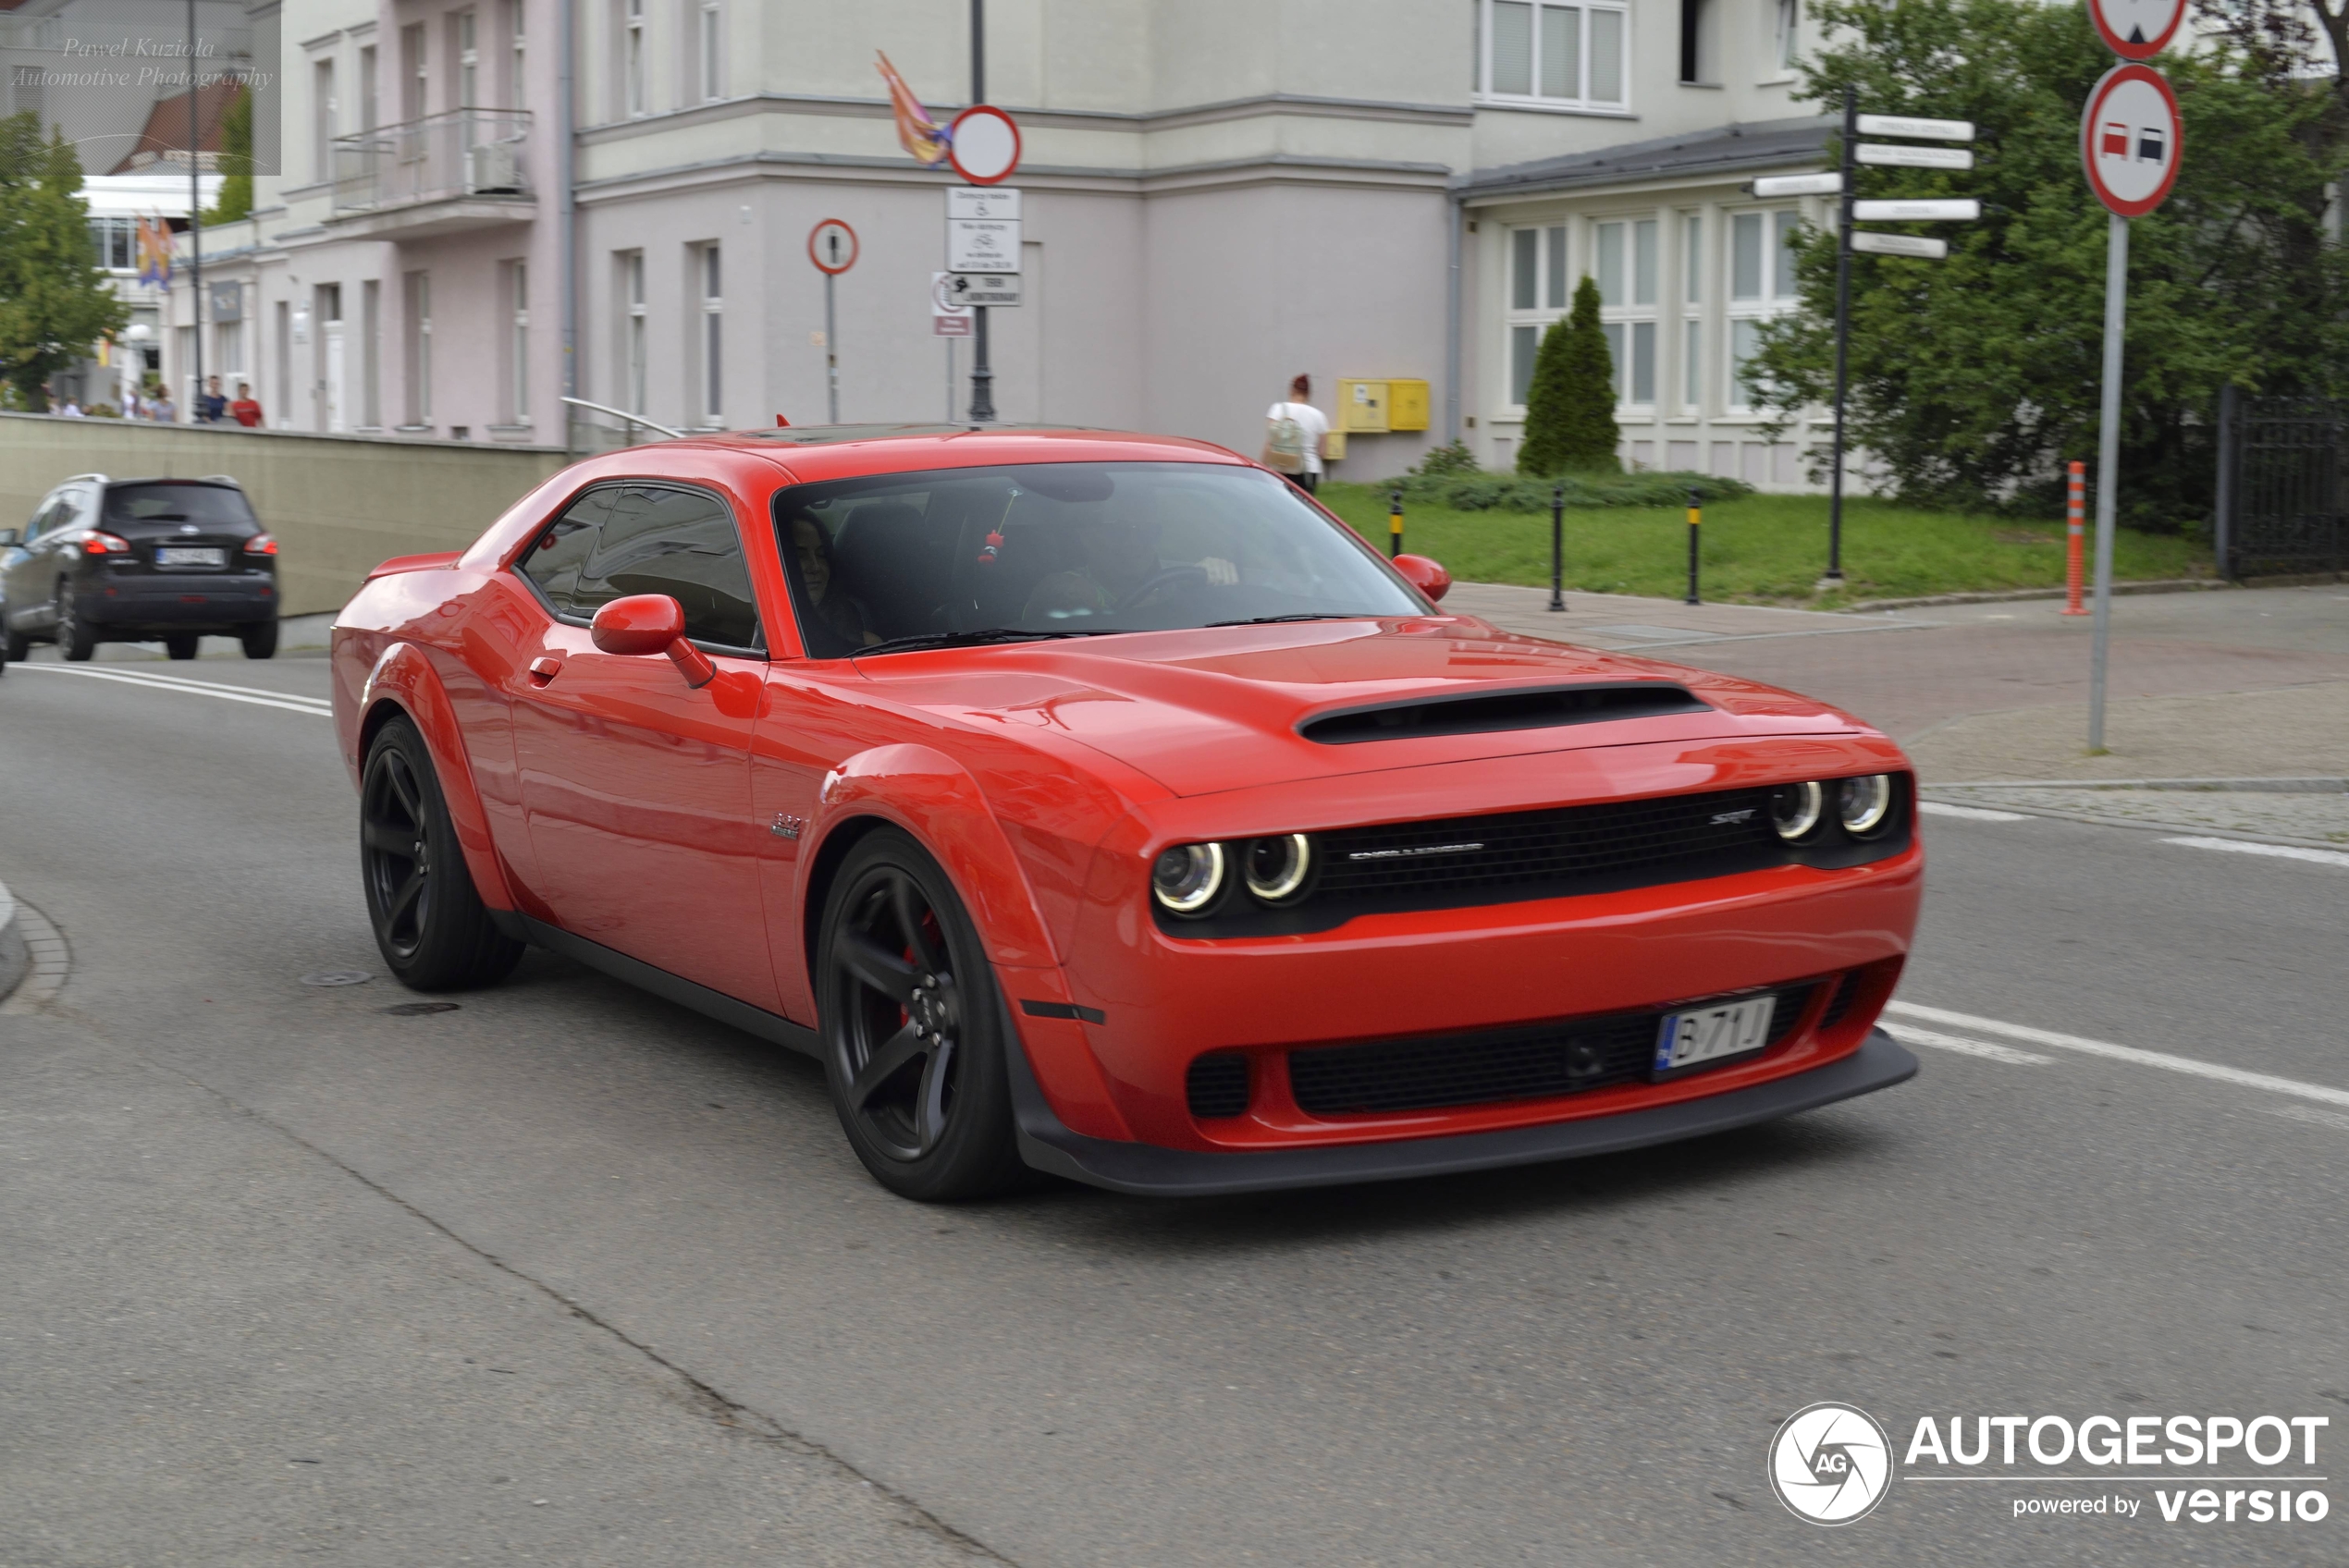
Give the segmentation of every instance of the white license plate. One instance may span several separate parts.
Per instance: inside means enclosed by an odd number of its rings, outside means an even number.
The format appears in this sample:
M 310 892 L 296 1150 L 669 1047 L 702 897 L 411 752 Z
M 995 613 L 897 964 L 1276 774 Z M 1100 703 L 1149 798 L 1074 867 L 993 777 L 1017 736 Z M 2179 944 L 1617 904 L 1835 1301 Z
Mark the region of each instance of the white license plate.
M 225 565 L 225 551 L 218 547 L 178 546 L 159 546 L 155 552 L 156 565 L 164 567 L 220 567 Z
M 1776 1002 L 1774 995 L 1766 995 L 1668 1015 L 1661 1022 L 1653 1068 L 1658 1073 L 1671 1072 L 1757 1051 L 1765 1046 Z

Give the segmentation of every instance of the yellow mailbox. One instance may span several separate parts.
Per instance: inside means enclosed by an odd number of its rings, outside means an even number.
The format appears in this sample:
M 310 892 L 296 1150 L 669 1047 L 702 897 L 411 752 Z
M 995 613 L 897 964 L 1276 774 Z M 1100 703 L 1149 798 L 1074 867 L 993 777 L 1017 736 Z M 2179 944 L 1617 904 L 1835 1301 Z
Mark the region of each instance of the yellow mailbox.
M 1385 384 L 1388 391 L 1388 428 L 1394 431 L 1422 431 L 1429 428 L 1429 383 L 1424 379 L 1392 379 Z
M 1337 383 L 1337 428 L 1350 433 L 1384 433 L 1389 431 L 1389 384 L 1384 380 L 1340 378 Z

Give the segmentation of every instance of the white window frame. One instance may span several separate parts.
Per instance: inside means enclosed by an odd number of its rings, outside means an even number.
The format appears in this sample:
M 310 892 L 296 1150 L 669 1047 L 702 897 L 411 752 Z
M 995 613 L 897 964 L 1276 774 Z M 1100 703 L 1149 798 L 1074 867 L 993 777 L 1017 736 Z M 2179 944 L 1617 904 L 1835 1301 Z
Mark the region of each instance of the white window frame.
M 1519 396 L 1520 355 L 1526 382 L 1530 383 L 1533 357 L 1550 325 L 1568 313 L 1576 275 L 1570 268 L 1569 224 L 1560 217 L 1507 226 L 1501 297 L 1505 302 L 1500 361 L 1504 377 L 1504 406 L 1521 414 L 1525 405 Z M 1527 249 L 1519 236 L 1531 236 L 1531 304 L 1520 304 L 1519 264 Z M 1531 349 L 1522 347 L 1524 331 L 1531 331 Z
M 1609 340 L 1618 411 L 1652 415 L 1660 408 L 1662 298 L 1666 286 L 1661 214 L 1649 211 L 1598 216 L 1591 220 L 1590 251 L 1593 264 L 1589 270 L 1602 289 L 1601 320 Z M 1634 373 L 1642 329 L 1645 327 L 1647 369 L 1646 397 L 1638 397 Z M 1617 247 L 1616 263 L 1623 272 L 1610 299 L 1605 273 L 1609 249 Z
M 1793 75 L 1800 60 L 1802 17 L 1802 0 L 1776 0 L 1774 35 L 1774 76 L 1780 79 Z
M 1705 272 L 1707 253 L 1703 239 L 1709 225 L 1705 212 L 1682 209 L 1673 214 L 1679 247 L 1680 276 L 1679 283 L 1680 347 L 1679 389 L 1679 407 L 1683 414 L 1701 413 L 1705 403 L 1703 372 Z
M 697 300 L 697 374 L 700 423 L 708 428 L 723 427 L 723 258 L 720 245 L 713 241 L 694 246 L 692 259 Z
M 314 168 L 313 177 L 317 183 L 326 183 L 335 179 L 334 143 L 339 129 L 337 97 L 337 62 L 331 54 L 311 57 L 312 113 Z
M 1632 19 L 1630 6 L 1610 0 L 1555 6 L 1549 0 L 1478 0 L 1478 101 L 1491 104 L 1627 116 L 1631 113 Z M 1527 92 L 1502 92 L 1494 75 L 1495 6 L 1522 3 L 1531 7 Z M 1561 94 L 1543 93 L 1542 38 L 1545 31 L 1540 12 L 1546 10 L 1573 11 L 1578 56 L 1572 91 Z M 1593 95 L 1594 17 L 1602 12 L 1612 17 L 1619 39 L 1615 65 L 1618 96 L 1604 99 Z
M 621 337 L 619 365 L 622 379 L 617 400 L 621 409 L 639 414 L 645 413 L 647 374 L 648 333 L 645 251 L 638 250 L 617 253 L 618 265 L 619 323 Z
M 1738 351 L 1741 325 L 1749 330 L 1794 309 L 1798 302 L 1790 252 L 1784 254 L 1787 239 L 1798 233 L 1807 219 L 1800 208 L 1745 206 L 1724 209 L 1721 215 L 1722 284 L 1725 309 L 1720 361 L 1725 410 L 1735 415 L 1757 414 L 1767 405 L 1753 400 L 1740 373 L 1742 360 Z M 1738 296 L 1736 244 L 1740 218 L 1760 220 L 1759 292 L 1744 297 Z
M 519 112 L 528 107 L 525 0 L 507 0 L 509 21 L 509 74 L 508 95 L 509 106 Z
M 722 0 L 697 0 L 695 48 L 696 96 L 700 102 L 716 102 L 726 98 L 725 62 L 722 28 Z
M 483 107 L 480 91 L 480 56 L 477 10 L 467 8 L 457 13 L 454 19 L 458 108 Z
M 509 423 L 526 427 L 532 423 L 530 413 L 529 360 L 530 345 L 529 273 L 527 260 L 514 260 L 506 263 L 509 318 L 509 380 L 508 385 Z
M 624 118 L 643 117 L 650 114 L 646 0 L 619 0 L 620 18 L 620 40 L 621 106 Z

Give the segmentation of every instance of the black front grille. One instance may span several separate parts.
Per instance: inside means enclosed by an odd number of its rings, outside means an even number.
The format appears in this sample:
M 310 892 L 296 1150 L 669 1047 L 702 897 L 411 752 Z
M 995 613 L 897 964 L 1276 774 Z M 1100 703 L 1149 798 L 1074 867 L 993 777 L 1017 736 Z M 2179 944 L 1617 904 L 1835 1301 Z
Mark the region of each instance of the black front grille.
M 1289 1073 L 1296 1103 L 1310 1115 L 1324 1116 L 1396 1112 L 1557 1096 L 1644 1079 L 1651 1071 L 1663 1011 L 1650 1011 L 1431 1039 L 1289 1051 Z M 1766 1042 L 1774 1047 L 1797 1026 L 1817 986 L 1808 983 L 1777 990 Z
M 1861 982 L 1860 973 L 1855 971 L 1846 974 L 1836 984 L 1836 988 L 1817 1027 L 1823 1033 L 1831 1030 L 1842 1022 L 1856 1000 Z
M 1227 1051 L 1209 1054 L 1194 1060 L 1187 1074 L 1187 1106 L 1193 1117 L 1202 1119 L 1226 1118 L 1240 1115 L 1247 1109 L 1250 1096 L 1249 1064 L 1246 1054 Z
M 1770 824 L 1768 789 L 1753 789 L 1457 819 L 1356 828 L 1322 835 L 1319 845 L 1322 863 L 1317 897 L 1482 890 L 1593 876 L 1631 867 L 1654 868 L 1682 860 L 1748 851 L 1775 855 L 1778 843 Z

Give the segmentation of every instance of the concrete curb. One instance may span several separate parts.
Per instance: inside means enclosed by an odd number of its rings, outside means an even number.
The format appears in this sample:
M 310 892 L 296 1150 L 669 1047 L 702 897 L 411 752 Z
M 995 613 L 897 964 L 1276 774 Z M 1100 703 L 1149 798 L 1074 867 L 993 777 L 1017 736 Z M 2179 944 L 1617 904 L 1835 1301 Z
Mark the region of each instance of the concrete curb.
M 6 999 L 22 981 L 31 969 L 31 954 L 24 937 L 18 904 L 4 884 L 0 884 L 0 1000 Z
M 2206 826 L 2158 822 L 2139 818 L 2056 809 L 2031 803 L 2000 802 L 1996 809 L 2035 817 L 2064 820 L 2095 826 L 2160 834 L 2171 837 L 2200 837 L 2343 852 L 2342 843 L 2273 833 L 2253 832 Z M 1937 802 L 1958 806 L 1985 806 L 1991 802 L 1978 798 L 1972 800 L 1942 800 Z M 1937 802 L 1937 788 L 1926 785 L 1920 792 L 1921 801 Z
M 1827 613 L 1863 614 L 1893 609 L 2057 599 L 2066 597 L 2066 588 L 2051 588 L 1952 594 L 1900 599 L 1866 600 Z M 2137 581 L 2113 583 L 2111 591 L 2115 596 L 2232 589 L 2238 584 L 2219 579 Z
M 2158 791 L 2217 792 L 2349 793 L 2349 778 L 2331 777 L 2278 778 L 2057 780 L 2007 780 L 1927 783 L 1927 790 L 2052 789 L 2100 790 L 2132 790 Z

